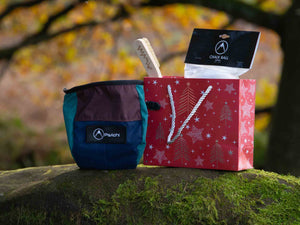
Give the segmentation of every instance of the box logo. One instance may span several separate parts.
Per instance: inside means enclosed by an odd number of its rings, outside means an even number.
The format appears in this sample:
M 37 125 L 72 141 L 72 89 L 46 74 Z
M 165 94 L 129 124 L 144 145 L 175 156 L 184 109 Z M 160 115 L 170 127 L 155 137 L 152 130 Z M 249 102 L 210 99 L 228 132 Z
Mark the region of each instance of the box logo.
M 215 50 L 216 54 L 221 55 L 226 53 L 228 49 L 228 42 L 224 40 L 219 41 L 217 44 L 216 43 Z

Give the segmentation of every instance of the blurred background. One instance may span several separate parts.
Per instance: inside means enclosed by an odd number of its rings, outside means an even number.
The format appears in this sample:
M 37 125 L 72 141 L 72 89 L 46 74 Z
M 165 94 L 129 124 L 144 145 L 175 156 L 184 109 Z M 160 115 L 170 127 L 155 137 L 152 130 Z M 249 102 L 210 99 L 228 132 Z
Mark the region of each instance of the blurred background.
M 270 129 L 271 113 L 276 101 L 284 57 L 281 46 L 281 40 L 277 30 L 264 24 L 264 20 L 250 15 L 251 10 L 275 17 L 285 15 L 292 2 L 288 0 L 257 0 L 223 1 L 200 1 L 196 4 L 188 4 L 189 1 L 104 0 L 99 1 L 51 0 L 0 0 L 0 170 L 14 169 L 25 167 L 69 163 L 73 162 L 67 143 L 62 111 L 63 89 L 95 81 L 122 79 L 141 79 L 146 74 L 132 46 L 134 40 L 141 37 L 148 37 L 160 61 L 163 75 L 184 75 L 184 59 L 194 27 L 195 28 L 252 30 L 261 31 L 261 39 L 252 69 L 241 78 L 252 78 L 257 79 L 255 137 L 255 167 L 265 169 L 268 140 Z M 225 3 L 235 9 L 231 11 L 228 6 L 221 6 Z M 249 16 L 241 10 L 248 10 Z

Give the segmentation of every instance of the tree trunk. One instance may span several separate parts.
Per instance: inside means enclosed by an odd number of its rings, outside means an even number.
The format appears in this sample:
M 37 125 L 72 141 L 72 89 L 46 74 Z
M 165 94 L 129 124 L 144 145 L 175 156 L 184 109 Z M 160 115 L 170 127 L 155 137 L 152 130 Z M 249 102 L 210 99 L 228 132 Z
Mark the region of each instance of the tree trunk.
M 272 126 L 268 151 L 267 164 L 267 169 L 280 173 L 286 174 L 289 173 L 298 176 L 300 175 L 300 1 L 294 0 L 293 5 L 284 17 L 282 25 L 281 36 L 282 46 L 284 57 L 282 76 L 279 88 L 279 93 L 276 106 L 273 113 Z

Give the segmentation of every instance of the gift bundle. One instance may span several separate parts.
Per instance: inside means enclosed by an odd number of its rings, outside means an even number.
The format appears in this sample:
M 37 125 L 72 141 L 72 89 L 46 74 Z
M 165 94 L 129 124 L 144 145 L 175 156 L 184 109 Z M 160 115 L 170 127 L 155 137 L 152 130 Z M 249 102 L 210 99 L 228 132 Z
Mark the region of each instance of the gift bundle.
M 144 38 L 135 41 L 134 47 L 148 74 L 143 83 L 139 81 L 118 81 L 98 82 L 65 90 L 64 115 L 70 149 L 75 160 L 79 167 L 84 168 L 109 169 L 122 169 L 135 168 L 143 154 L 144 164 L 151 165 L 226 170 L 236 171 L 253 168 L 254 126 L 255 100 L 255 80 L 238 78 L 251 68 L 260 37 L 260 32 L 220 30 L 194 29 L 185 60 L 184 77 L 174 76 L 162 76 L 159 67 L 159 63 L 148 40 Z
M 253 168 L 254 126 L 255 100 L 255 80 L 249 79 L 238 79 L 241 75 L 251 68 L 257 47 L 260 34 L 256 32 L 240 31 L 195 29 L 192 36 L 185 60 L 185 72 L 184 77 L 145 77 L 144 82 L 145 98 L 146 102 L 154 102 L 160 105 L 159 109 L 148 109 L 148 124 L 144 157 L 144 164 L 177 167 L 186 167 L 237 171 L 246 169 Z

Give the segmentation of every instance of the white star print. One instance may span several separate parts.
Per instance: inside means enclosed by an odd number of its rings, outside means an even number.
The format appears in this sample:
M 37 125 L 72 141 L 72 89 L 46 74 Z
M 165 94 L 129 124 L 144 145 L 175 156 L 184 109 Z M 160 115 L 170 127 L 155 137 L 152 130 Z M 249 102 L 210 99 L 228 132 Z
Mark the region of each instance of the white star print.
M 193 125 L 192 128 L 193 129 L 186 134 L 192 138 L 192 140 L 193 144 L 198 141 L 202 141 L 203 140 L 202 133 L 204 129 L 205 128 L 198 128 Z
M 163 99 L 159 101 L 160 106 L 163 108 L 165 108 L 168 104 L 165 99 Z
M 249 91 L 253 97 L 255 94 L 255 84 L 251 84 L 249 88 Z
M 241 123 L 241 134 L 243 135 L 244 134 L 248 134 L 249 133 L 247 128 L 246 127 L 246 123 L 247 122 L 243 121 Z
M 225 91 L 227 91 L 230 95 L 232 91 L 236 91 L 235 90 L 233 86 L 233 83 L 229 84 L 231 85 L 226 84 L 226 86 Z
M 154 157 L 153 158 L 158 160 L 159 163 L 162 163 L 163 160 L 167 160 L 167 157 L 165 156 L 165 152 L 163 151 L 156 150 L 156 153 Z
M 207 111 L 211 109 L 212 111 L 213 107 L 213 102 L 207 101 L 205 105 L 203 106 L 206 108 L 206 112 Z
M 252 105 L 251 105 L 246 102 L 242 107 L 242 110 L 243 118 L 246 116 L 250 117 L 250 113 L 252 113 L 252 109 L 251 111 L 252 107 Z
M 205 160 L 200 158 L 202 157 L 199 156 L 195 159 L 196 165 L 197 166 L 203 166 L 203 162 Z

